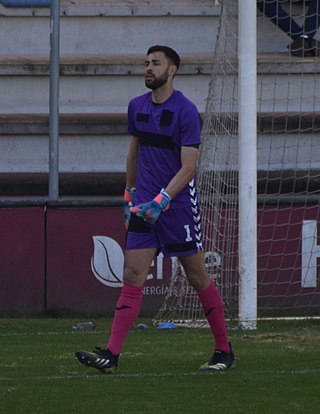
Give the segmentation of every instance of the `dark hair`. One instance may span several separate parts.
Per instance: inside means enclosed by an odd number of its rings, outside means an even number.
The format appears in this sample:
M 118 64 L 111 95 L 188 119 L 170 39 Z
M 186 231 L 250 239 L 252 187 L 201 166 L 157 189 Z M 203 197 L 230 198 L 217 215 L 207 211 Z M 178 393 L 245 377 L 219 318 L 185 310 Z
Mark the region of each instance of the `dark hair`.
M 167 46 L 157 45 L 150 47 L 147 52 L 147 55 L 159 51 L 163 52 L 169 60 L 171 60 L 173 64 L 177 66 L 177 69 L 179 69 L 180 63 L 180 58 L 177 52 L 171 48 Z

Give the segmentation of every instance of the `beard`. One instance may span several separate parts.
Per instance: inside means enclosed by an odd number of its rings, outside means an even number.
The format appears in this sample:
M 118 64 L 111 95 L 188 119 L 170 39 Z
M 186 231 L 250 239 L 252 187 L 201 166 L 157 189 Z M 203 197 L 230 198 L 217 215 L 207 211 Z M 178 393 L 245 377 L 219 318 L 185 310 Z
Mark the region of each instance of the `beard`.
M 168 78 L 168 68 L 160 77 L 145 78 L 145 86 L 150 89 L 153 90 L 155 90 L 159 88 L 165 84 L 167 82 Z

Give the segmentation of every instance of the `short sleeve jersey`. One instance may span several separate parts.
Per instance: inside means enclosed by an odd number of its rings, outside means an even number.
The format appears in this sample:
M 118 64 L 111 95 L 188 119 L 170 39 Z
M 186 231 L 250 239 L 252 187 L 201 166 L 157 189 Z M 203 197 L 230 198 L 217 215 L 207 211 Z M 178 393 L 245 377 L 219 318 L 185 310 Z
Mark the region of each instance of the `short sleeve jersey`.
M 168 100 L 160 104 L 152 103 L 152 93 L 148 92 L 131 100 L 128 107 L 128 134 L 137 137 L 139 143 L 138 166 L 136 185 L 137 189 L 136 198 L 136 203 L 145 203 L 154 198 L 171 180 L 181 167 L 181 146 L 198 146 L 200 142 L 200 116 L 196 106 L 179 91 L 174 91 Z M 170 208 L 177 208 L 190 205 L 190 192 L 188 184 L 173 200 Z

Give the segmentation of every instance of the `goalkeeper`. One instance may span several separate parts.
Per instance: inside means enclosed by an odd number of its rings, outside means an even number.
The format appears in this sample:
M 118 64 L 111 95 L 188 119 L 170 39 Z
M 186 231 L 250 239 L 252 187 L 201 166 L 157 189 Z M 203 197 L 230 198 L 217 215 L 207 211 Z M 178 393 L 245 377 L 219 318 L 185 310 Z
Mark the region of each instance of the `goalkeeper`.
M 116 308 L 110 336 L 104 349 L 97 348 L 94 353 L 78 350 L 75 355 L 82 364 L 108 372 L 114 372 L 118 365 L 118 359 L 124 342 L 140 311 L 143 287 L 155 256 L 161 251 L 166 256 L 178 256 L 185 271 L 188 281 L 198 294 L 214 338 L 213 354 L 207 363 L 200 368 L 205 370 L 218 371 L 228 369 L 234 364 L 235 358 L 227 337 L 223 303 L 217 289 L 206 272 L 201 232 L 201 217 L 198 205 L 195 177 L 197 160 L 200 142 L 200 116 L 194 104 L 181 93 L 173 88 L 173 80 L 180 66 L 180 58 L 174 50 L 166 46 L 153 46 L 148 50 L 145 62 L 145 84 L 151 91 L 131 100 L 128 107 L 128 131 L 131 137 L 126 165 L 127 169 L 124 199 L 124 221 L 128 230 L 125 251 L 124 284 Z

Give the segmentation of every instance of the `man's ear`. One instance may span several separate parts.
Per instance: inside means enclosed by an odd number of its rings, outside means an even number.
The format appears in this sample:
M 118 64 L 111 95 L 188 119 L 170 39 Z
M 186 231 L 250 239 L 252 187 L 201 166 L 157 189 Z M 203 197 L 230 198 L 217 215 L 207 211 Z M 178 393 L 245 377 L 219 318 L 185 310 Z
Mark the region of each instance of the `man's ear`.
M 177 66 L 173 64 L 171 65 L 170 66 L 169 72 L 172 77 L 174 77 L 176 75 L 177 71 Z

